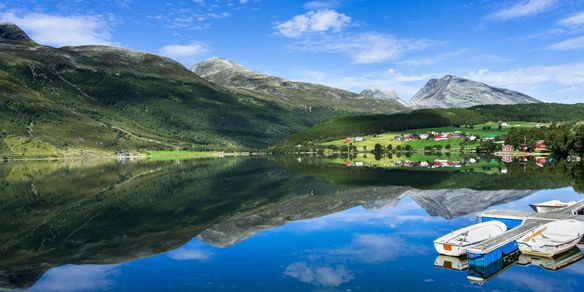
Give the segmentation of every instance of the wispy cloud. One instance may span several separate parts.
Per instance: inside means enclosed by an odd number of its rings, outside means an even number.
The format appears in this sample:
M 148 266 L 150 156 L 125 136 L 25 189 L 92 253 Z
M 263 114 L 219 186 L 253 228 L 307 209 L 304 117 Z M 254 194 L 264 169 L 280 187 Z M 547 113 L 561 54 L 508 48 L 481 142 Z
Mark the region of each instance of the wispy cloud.
M 469 73 L 465 77 L 496 86 L 508 88 L 522 92 L 543 100 L 561 102 L 584 102 L 583 98 L 584 94 L 584 62 L 582 61 L 573 63 L 547 66 L 537 66 L 518 68 L 501 71 L 492 71 L 484 69 Z
M 196 246 L 187 245 L 180 248 L 171 251 L 167 253 L 167 256 L 175 260 L 194 260 L 204 262 L 208 261 L 214 254 L 213 252 L 200 248 L 202 247 Z
M 305 9 L 312 10 L 328 9 L 337 7 L 339 5 L 339 1 L 337 0 L 330 0 L 328 1 L 310 1 L 304 4 L 303 6 Z
M 343 28 L 351 24 L 351 18 L 344 14 L 328 9 L 323 9 L 325 10 L 312 11 L 296 16 L 289 20 L 278 24 L 276 26 L 277 31 L 283 36 L 291 38 L 297 38 L 309 33 L 316 33 L 332 31 L 337 32 Z
M 70 45 L 109 45 L 113 44 L 111 32 L 111 20 L 101 15 L 87 15 L 65 16 L 55 15 L 40 13 L 18 14 L 10 12 L 0 14 L 0 22 L 7 22 L 16 24 L 28 33 L 32 39 L 39 43 L 58 47 Z
M 184 45 L 174 44 L 168 45 L 163 47 L 159 50 L 159 54 L 175 59 L 183 59 L 187 58 L 188 59 L 208 52 L 209 50 L 207 45 L 203 43 L 199 42 L 193 42 Z
M 354 274 L 343 266 L 311 266 L 302 262 L 296 262 L 287 266 L 284 272 L 285 275 L 296 279 L 301 282 L 311 284 L 317 286 L 332 287 L 336 287 L 342 284 L 350 281 L 354 278 Z
M 547 47 L 549 50 L 562 51 L 579 49 L 583 49 L 584 47 L 584 35 L 578 37 L 567 39 L 553 44 Z
M 422 254 L 427 253 L 429 249 L 410 243 L 396 236 L 396 237 L 383 234 L 375 234 L 359 234 L 355 235 L 352 242 L 345 247 L 335 248 L 324 251 L 327 255 L 339 258 L 350 259 L 368 263 L 380 263 L 394 260 L 404 255 Z
M 557 22 L 557 25 L 561 26 L 570 27 L 578 27 L 584 24 L 584 11 L 583 11 L 579 13 L 562 19 Z
M 468 51 L 468 49 L 462 49 L 454 51 L 448 52 L 436 55 L 432 57 L 421 58 L 417 58 L 404 60 L 397 63 L 407 65 L 414 66 L 420 66 L 431 65 L 436 64 L 448 59 L 466 54 Z
M 501 86 L 537 84 L 538 83 L 551 82 L 563 85 L 575 85 L 584 83 L 584 62 L 547 66 L 538 66 L 519 68 L 503 71 L 490 71 L 486 69 L 479 70 L 468 74 L 467 77 L 484 82 Z
M 29 291 L 70 291 L 107 290 L 111 289 L 114 284 L 113 278 L 120 273 L 119 269 L 119 265 L 68 265 L 52 269 L 47 272 Z
M 335 53 L 345 55 L 355 64 L 365 64 L 382 63 L 397 60 L 405 54 L 412 51 L 424 49 L 433 46 L 435 42 L 424 39 L 416 39 L 400 38 L 390 34 L 374 32 L 365 32 L 367 33 L 345 34 L 319 35 L 303 38 L 292 44 L 291 49 L 314 52 Z
M 527 1 L 523 1 L 515 5 L 510 7 L 504 8 L 496 12 L 490 14 L 486 16 L 487 19 L 504 21 L 507 20 L 532 16 L 540 14 L 547 11 L 552 8 L 556 1 L 554 0 L 529 0 Z
M 445 74 L 437 73 L 409 74 L 405 74 L 393 69 L 350 74 L 341 72 L 326 72 L 314 70 L 304 70 L 297 73 L 297 80 L 301 81 L 317 83 L 339 88 L 342 88 L 350 91 L 357 92 L 367 88 L 377 88 L 387 90 L 393 90 L 397 92 L 400 97 L 406 99 L 412 96 L 419 90 L 421 83 L 419 83 Z

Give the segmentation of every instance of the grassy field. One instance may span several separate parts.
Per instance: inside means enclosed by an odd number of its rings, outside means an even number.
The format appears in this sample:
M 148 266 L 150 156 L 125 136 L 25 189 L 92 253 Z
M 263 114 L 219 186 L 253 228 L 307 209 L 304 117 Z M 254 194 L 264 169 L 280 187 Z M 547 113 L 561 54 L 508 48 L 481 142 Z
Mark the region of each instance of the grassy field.
M 197 158 L 213 158 L 220 157 L 221 152 L 215 151 L 148 151 L 147 154 L 150 160 L 157 160 L 155 161 L 171 160 L 190 159 Z
M 398 146 L 403 148 L 408 145 L 415 149 L 422 149 L 427 146 L 432 147 L 439 144 L 443 148 L 450 144 L 453 150 L 460 149 L 460 143 L 464 141 L 462 138 L 452 138 L 447 140 L 435 141 L 433 139 L 423 140 L 418 139 L 409 141 L 394 141 L 394 135 L 415 134 L 431 132 L 454 132 L 458 131 L 470 135 L 477 135 L 482 138 L 492 135 L 499 136 L 508 132 L 511 127 L 520 128 L 518 127 L 527 128 L 550 125 L 545 123 L 512 121 L 506 123 L 510 126 L 503 126 L 498 130 L 499 123 L 491 122 L 473 125 L 473 128 L 455 127 L 451 126 L 447 127 L 425 128 L 412 130 L 408 130 L 388 132 L 381 134 L 369 135 L 363 136 L 363 141 L 356 142 L 354 141 L 350 143 L 356 147 L 358 151 L 369 151 L 374 149 L 376 144 L 381 144 L 384 148 L 391 144 L 394 150 Z M 317 144 L 322 146 L 333 145 L 340 147 L 349 145 L 343 138 Z M 467 141 L 464 148 L 473 148 L 480 145 L 480 141 Z

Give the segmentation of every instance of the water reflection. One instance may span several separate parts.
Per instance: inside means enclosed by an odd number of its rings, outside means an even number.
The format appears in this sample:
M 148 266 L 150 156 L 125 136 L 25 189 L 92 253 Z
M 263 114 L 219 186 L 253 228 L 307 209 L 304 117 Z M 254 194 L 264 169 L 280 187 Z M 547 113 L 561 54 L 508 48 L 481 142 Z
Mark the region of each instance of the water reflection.
M 448 287 L 449 283 L 469 284 L 431 267 L 436 258 L 430 242 L 441 234 L 475 222 L 474 214 L 492 206 L 509 207 L 547 198 L 573 200 L 580 197 L 570 187 L 579 175 L 573 166 L 550 162 L 541 168 L 516 162 L 505 164 L 509 173 L 491 172 L 390 169 L 378 167 L 348 167 L 331 159 L 305 157 L 280 159 L 223 159 L 155 162 L 131 161 L 126 163 L 94 162 L 56 162 L 0 164 L 0 287 L 7 289 L 60 290 L 272 290 L 275 286 L 288 290 L 305 290 L 308 286 L 349 289 L 381 290 L 395 288 L 395 282 L 409 288 Z M 553 194 L 541 189 L 557 189 Z

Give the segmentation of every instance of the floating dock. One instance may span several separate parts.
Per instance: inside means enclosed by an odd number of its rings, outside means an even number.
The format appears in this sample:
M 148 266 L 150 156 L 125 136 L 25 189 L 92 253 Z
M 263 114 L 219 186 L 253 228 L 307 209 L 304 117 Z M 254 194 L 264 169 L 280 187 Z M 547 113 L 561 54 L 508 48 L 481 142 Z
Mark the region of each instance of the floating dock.
M 504 257 L 513 253 L 518 249 L 516 241 L 529 231 L 551 221 L 572 219 L 584 222 L 584 218 L 582 210 L 584 209 L 584 199 L 571 205 L 545 213 L 541 213 L 525 211 L 501 210 L 492 210 L 481 213 L 478 217 L 481 222 L 496 220 L 503 222 L 510 230 L 500 235 L 484 241 L 468 249 L 468 257 L 470 265 L 479 266 L 487 266 L 495 263 Z

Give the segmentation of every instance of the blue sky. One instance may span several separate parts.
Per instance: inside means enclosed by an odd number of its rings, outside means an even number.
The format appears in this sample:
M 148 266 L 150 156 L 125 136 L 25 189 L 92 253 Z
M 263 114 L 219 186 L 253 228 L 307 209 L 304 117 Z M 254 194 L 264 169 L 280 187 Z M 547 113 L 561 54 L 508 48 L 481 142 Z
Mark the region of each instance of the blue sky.
M 268 0 L 228 0 L 148 1 L 126 0 L 82 1 L 40 1 L 0 0 L 0 22 L 13 22 L 25 29 L 38 43 L 54 46 L 93 44 L 107 44 L 160 54 L 173 58 L 189 68 L 198 61 L 215 56 L 231 59 L 252 69 L 294 80 L 320 83 L 355 91 L 370 88 L 394 89 L 406 101 L 429 79 L 451 74 L 526 93 L 542 100 L 569 103 L 584 102 L 584 0 L 432 1 L 374 1 L 352 0 L 298 1 Z

